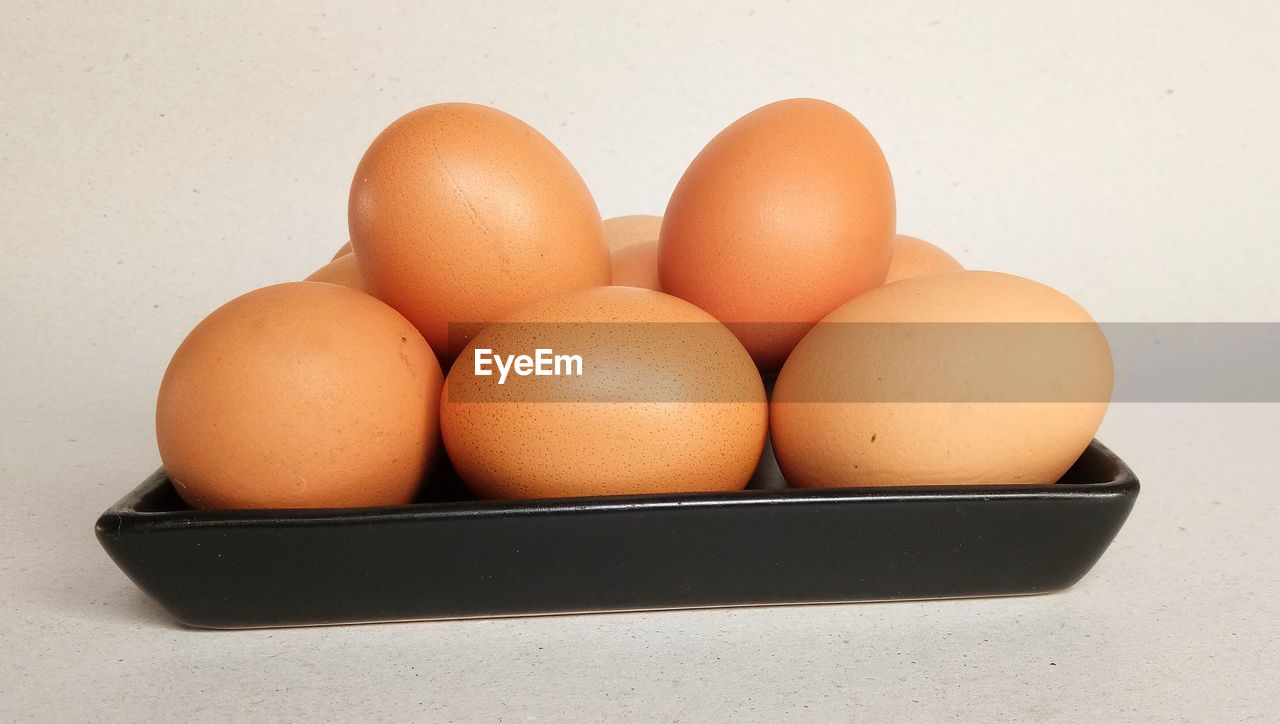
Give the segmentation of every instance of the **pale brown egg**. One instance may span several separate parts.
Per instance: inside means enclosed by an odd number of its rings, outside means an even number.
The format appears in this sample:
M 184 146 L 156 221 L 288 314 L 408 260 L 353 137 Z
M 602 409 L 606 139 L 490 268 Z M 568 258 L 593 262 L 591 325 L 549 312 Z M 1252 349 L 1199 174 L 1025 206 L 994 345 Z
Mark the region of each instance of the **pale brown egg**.
M 607 246 L 612 251 L 621 250 L 640 243 L 657 243 L 662 222 L 662 217 L 650 215 L 629 215 L 607 219 L 603 221 L 604 234 Z
M 332 258 L 333 261 L 341 257 L 352 253 L 352 243 L 349 241 L 342 245 Z
M 569 290 L 610 284 L 610 264 L 599 211 L 583 180 L 566 158 L 542 135 L 514 117 L 488 107 L 456 103 L 427 106 L 399 118 L 375 139 L 356 170 L 349 201 L 349 223 L 352 242 L 358 262 L 375 295 L 411 319 L 441 359 L 449 359 L 450 325 L 482 325 L 535 300 Z
M 1096 432 L 1107 409 L 1112 383 L 1112 362 L 1106 337 L 1088 313 L 1065 295 L 1034 281 L 992 272 L 965 271 L 908 278 L 866 293 L 837 309 L 813 329 L 794 350 L 777 379 L 771 405 L 771 438 L 781 471 L 793 487 L 977 484 L 1038 484 L 1055 482 L 1081 454 Z
M 830 311 L 862 292 L 882 284 L 890 261 L 890 245 L 895 229 L 895 197 L 889 168 L 876 141 L 857 119 L 836 105 L 812 99 L 792 99 L 767 105 L 739 119 L 714 138 L 692 162 L 671 196 L 660 233 L 659 266 L 662 289 L 710 312 L 736 333 L 764 372 L 776 371 L 805 332 Z
M 614 286 L 626 286 L 643 288 L 660 291 L 660 284 L 657 263 L 658 250 L 656 240 L 632 245 L 622 249 L 611 251 L 612 269 L 612 282 Z
M 964 267 L 948 253 L 933 244 L 911 236 L 897 235 L 892 245 L 892 256 L 885 282 L 887 284 L 903 279 L 927 274 L 963 271 Z
M 746 485 L 761 455 L 767 431 L 767 403 L 760 375 L 745 350 L 728 329 L 689 303 L 655 291 L 626 287 L 604 287 L 568 293 L 540 301 L 482 330 L 450 369 L 441 405 L 441 430 L 450 459 L 469 488 L 486 498 L 524 498 L 736 490 Z M 519 374 L 519 355 L 534 356 L 537 349 L 547 350 L 548 358 L 580 356 L 580 366 L 548 367 L 555 375 Z M 505 380 L 493 359 L 508 360 Z
M 306 281 L 316 281 L 343 285 L 364 293 L 369 293 L 370 289 L 359 269 L 354 254 L 347 254 L 338 257 L 306 278 Z
M 409 322 L 383 302 L 340 285 L 314 282 L 290 282 L 253 291 L 224 304 L 194 328 L 177 350 L 164 376 L 157 404 L 156 427 L 160 455 L 170 479 L 183 499 L 196 508 L 318 508 L 404 504 L 411 501 L 430 462 L 438 453 L 438 406 L 442 377 L 438 362 L 423 338 Z

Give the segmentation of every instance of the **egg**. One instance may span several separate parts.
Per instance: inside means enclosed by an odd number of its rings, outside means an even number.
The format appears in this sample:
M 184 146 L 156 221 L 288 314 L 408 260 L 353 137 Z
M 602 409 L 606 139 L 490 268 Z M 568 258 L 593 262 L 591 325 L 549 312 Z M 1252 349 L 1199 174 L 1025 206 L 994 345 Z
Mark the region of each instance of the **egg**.
M 406 504 L 412 500 L 426 469 L 439 452 L 438 405 L 443 375 L 426 341 L 404 317 L 374 298 L 340 285 L 314 282 L 291 282 L 256 290 L 228 302 L 199 323 L 179 346 L 165 373 L 157 399 L 156 428 L 159 451 L 167 474 L 181 497 L 195 508 L 320 508 Z
M 964 271 L 909 278 L 865 293 L 832 312 L 799 343 L 776 379 L 771 406 L 771 439 L 781 471 L 792 487 L 983 484 L 1043 484 L 1056 482 L 1089 444 L 1105 415 L 1112 387 L 1112 362 L 1107 340 L 1090 315 L 1072 299 L 1042 284 L 1014 276 L 990 272 Z
M 352 243 L 349 241 L 342 245 L 332 258 L 334 260 L 346 255 L 351 254 L 353 250 Z
M 610 260 L 603 239 L 603 226 L 596 204 L 578 172 L 551 142 L 520 120 L 493 108 L 452 102 L 418 109 L 396 120 L 376 138 L 359 163 L 351 189 L 348 214 L 352 245 L 361 269 L 375 295 L 397 309 L 416 326 L 439 356 L 448 361 L 451 324 L 455 332 L 491 321 L 534 301 L 565 291 L 610 284 Z
M 359 269 L 354 254 L 347 254 L 338 257 L 306 278 L 306 281 L 324 282 L 343 285 L 364 293 L 369 293 L 370 289 Z
M 634 245 L 644 243 L 657 243 L 663 217 L 650 215 L 629 215 L 606 219 L 603 223 L 604 234 L 607 246 L 612 251 L 624 249 Z
M 764 372 L 776 371 L 805 332 L 833 309 L 861 293 L 882 284 L 890 261 L 890 244 L 895 232 L 895 196 L 888 165 L 874 138 L 856 118 L 835 105 L 810 98 L 776 102 L 749 113 L 721 132 L 697 155 L 676 186 L 663 218 L 658 251 L 661 289 L 696 304 L 726 324 L 736 333 Z
M 604 287 L 566 293 L 535 303 L 479 332 L 449 372 L 441 404 L 441 429 L 448 456 L 470 490 L 485 498 L 524 498 L 738 490 L 746 485 L 761 455 L 767 432 L 767 402 L 761 378 L 748 354 L 729 330 L 692 304 L 659 292 L 631 287 Z M 579 366 L 546 367 L 555 374 L 519 374 L 519 356 L 533 357 L 541 348 L 549 359 L 579 357 Z M 505 360 L 509 374 L 503 379 L 494 360 Z
M 658 250 L 656 240 L 637 244 L 611 252 L 613 285 L 636 287 L 659 291 L 660 285 L 657 264 Z
M 941 248 L 917 238 L 904 235 L 896 235 L 892 245 L 892 256 L 885 282 L 887 284 L 903 279 L 928 274 L 961 271 L 965 268 L 955 259 Z

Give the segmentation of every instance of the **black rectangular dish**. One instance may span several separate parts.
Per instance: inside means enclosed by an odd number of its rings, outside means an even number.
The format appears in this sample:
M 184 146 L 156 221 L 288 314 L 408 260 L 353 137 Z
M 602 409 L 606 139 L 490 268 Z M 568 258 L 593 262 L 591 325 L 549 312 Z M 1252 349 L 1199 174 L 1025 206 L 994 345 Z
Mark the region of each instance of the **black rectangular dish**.
M 1062 590 L 1080 579 L 1101 556 L 1127 517 L 1139 491 L 1138 479 L 1115 454 L 1095 440 L 1058 484 L 1031 486 L 955 486 L 805 490 L 787 488 L 768 452 L 748 489 L 743 492 L 515 501 L 474 501 L 447 468 L 436 474 L 415 504 L 391 508 L 318 510 L 199 511 L 186 508 L 161 469 L 104 513 L 95 526 L 98 540 L 123 571 L 180 622 L 195 627 L 230 628 L 744 605 L 871 601 L 1032 594 Z

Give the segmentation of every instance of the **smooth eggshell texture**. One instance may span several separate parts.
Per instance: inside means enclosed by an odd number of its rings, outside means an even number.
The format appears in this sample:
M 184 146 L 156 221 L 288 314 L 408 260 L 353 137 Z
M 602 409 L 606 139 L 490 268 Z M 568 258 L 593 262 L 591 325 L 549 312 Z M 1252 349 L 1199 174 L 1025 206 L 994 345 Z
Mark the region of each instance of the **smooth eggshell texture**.
M 507 321 L 489 325 L 478 335 L 449 372 L 441 406 L 441 427 L 448 455 L 464 481 L 478 495 L 488 498 L 523 498 L 735 490 L 745 487 L 760 457 L 767 433 L 767 402 L 761 378 L 750 357 L 729 330 L 693 305 L 660 292 L 628 287 L 606 287 L 563 294 L 522 309 Z M 557 353 L 582 355 L 584 363 L 582 376 L 508 378 L 505 384 L 475 374 L 472 350 L 485 347 L 501 354 L 530 353 L 536 347 L 552 348 Z
M 1083 308 L 1061 293 L 1031 280 L 990 272 L 967 271 L 910 278 L 869 292 L 840 307 L 815 327 L 795 349 L 777 379 L 771 403 L 771 438 L 781 471 L 793 487 L 817 487 L 955 484 L 1035 484 L 1055 482 L 1081 454 L 1099 428 L 1111 393 L 1112 363 L 1108 344 L 1100 328 Z
M 338 257 L 306 278 L 306 281 L 317 281 L 342 285 L 364 293 L 369 293 L 370 289 L 360 270 L 354 254 L 349 253 Z
M 702 307 L 734 330 L 763 371 L 776 371 L 806 330 L 841 303 L 883 283 L 890 259 L 890 243 L 895 231 L 895 198 L 889 168 L 876 141 L 857 119 L 836 105 L 812 99 L 794 99 L 769 104 L 741 118 L 716 136 L 696 157 L 675 188 L 665 214 L 660 236 L 659 265 L 662 289 Z
M 662 222 L 662 217 L 650 215 L 630 215 L 605 219 L 603 223 L 604 234 L 607 246 L 612 251 L 620 250 L 641 243 L 657 242 Z
M 892 256 L 885 282 L 887 284 L 907 278 L 929 274 L 961 271 L 965 268 L 954 258 L 944 250 L 930 243 L 914 237 L 903 235 L 896 235 L 892 245 Z
M 337 284 L 294 282 L 258 289 L 226 303 L 197 325 L 178 348 L 165 374 L 157 401 L 156 430 L 161 459 L 180 496 L 196 508 L 315 508 L 406 504 L 413 498 L 425 471 L 438 452 L 438 404 L 442 381 L 440 366 L 423 338 L 407 320 L 379 300 Z
M 332 258 L 333 261 L 345 255 L 351 254 L 353 251 L 352 243 L 349 241 L 342 245 Z
M 449 359 L 449 324 L 484 324 L 537 299 L 565 291 L 610 284 L 610 265 L 600 215 L 585 183 L 567 159 L 542 135 L 512 116 L 482 105 L 442 104 L 415 110 L 394 122 L 376 138 L 358 165 L 349 200 L 349 227 L 356 257 L 376 296 L 410 318 L 442 359 Z
M 657 265 L 658 250 L 656 240 L 645 243 L 641 243 L 611 252 L 612 266 L 612 282 L 614 286 L 628 286 L 660 291 L 660 283 Z

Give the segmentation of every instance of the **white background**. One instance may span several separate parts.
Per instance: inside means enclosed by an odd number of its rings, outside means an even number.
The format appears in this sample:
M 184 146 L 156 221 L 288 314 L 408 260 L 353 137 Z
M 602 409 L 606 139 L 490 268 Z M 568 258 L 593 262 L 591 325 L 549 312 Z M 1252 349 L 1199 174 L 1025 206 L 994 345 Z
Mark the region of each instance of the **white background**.
M 199 632 L 176 627 L 114 568 L 91 535 L 95 516 L 159 464 L 151 429 L 155 390 L 171 351 L 202 315 L 243 290 L 307 275 L 345 241 L 346 192 L 356 163 L 372 136 L 401 113 L 432 102 L 463 99 L 502 107 L 546 133 L 581 170 L 606 215 L 659 212 L 687 161 L 723 126 L 762 103 L 791 96 L 819 96 L 849 108 L 878 136 L 896 176 L 900 231 L 938 242 L 971 267 L 1009 271 L 1050 283 L 1078 299 L 1102 321 L 1280 321 L 1277 178 L 1280 161 L 1280 14 L 1275 3 L 1074 2 L 1029 12 L 1027 3 L 744 3 L 409 3 L 370 10 L 361 3 L 90 3 L 5 1 L 0 40 L 0 719 L 177 717 L 306 719 L 352 713 L 445 720 L 704 719 L 988 718 L 1261 719 L 1279 709 L 1280 606 L 1275 465 L 1280 409 L 1271 405 L 1114 405 L 1100 436 L 1134 466 L 1146 485 L 1130 522 L 1092 574 L 1064 594 L 1016 599 L 651 613 L 239 632 Z

